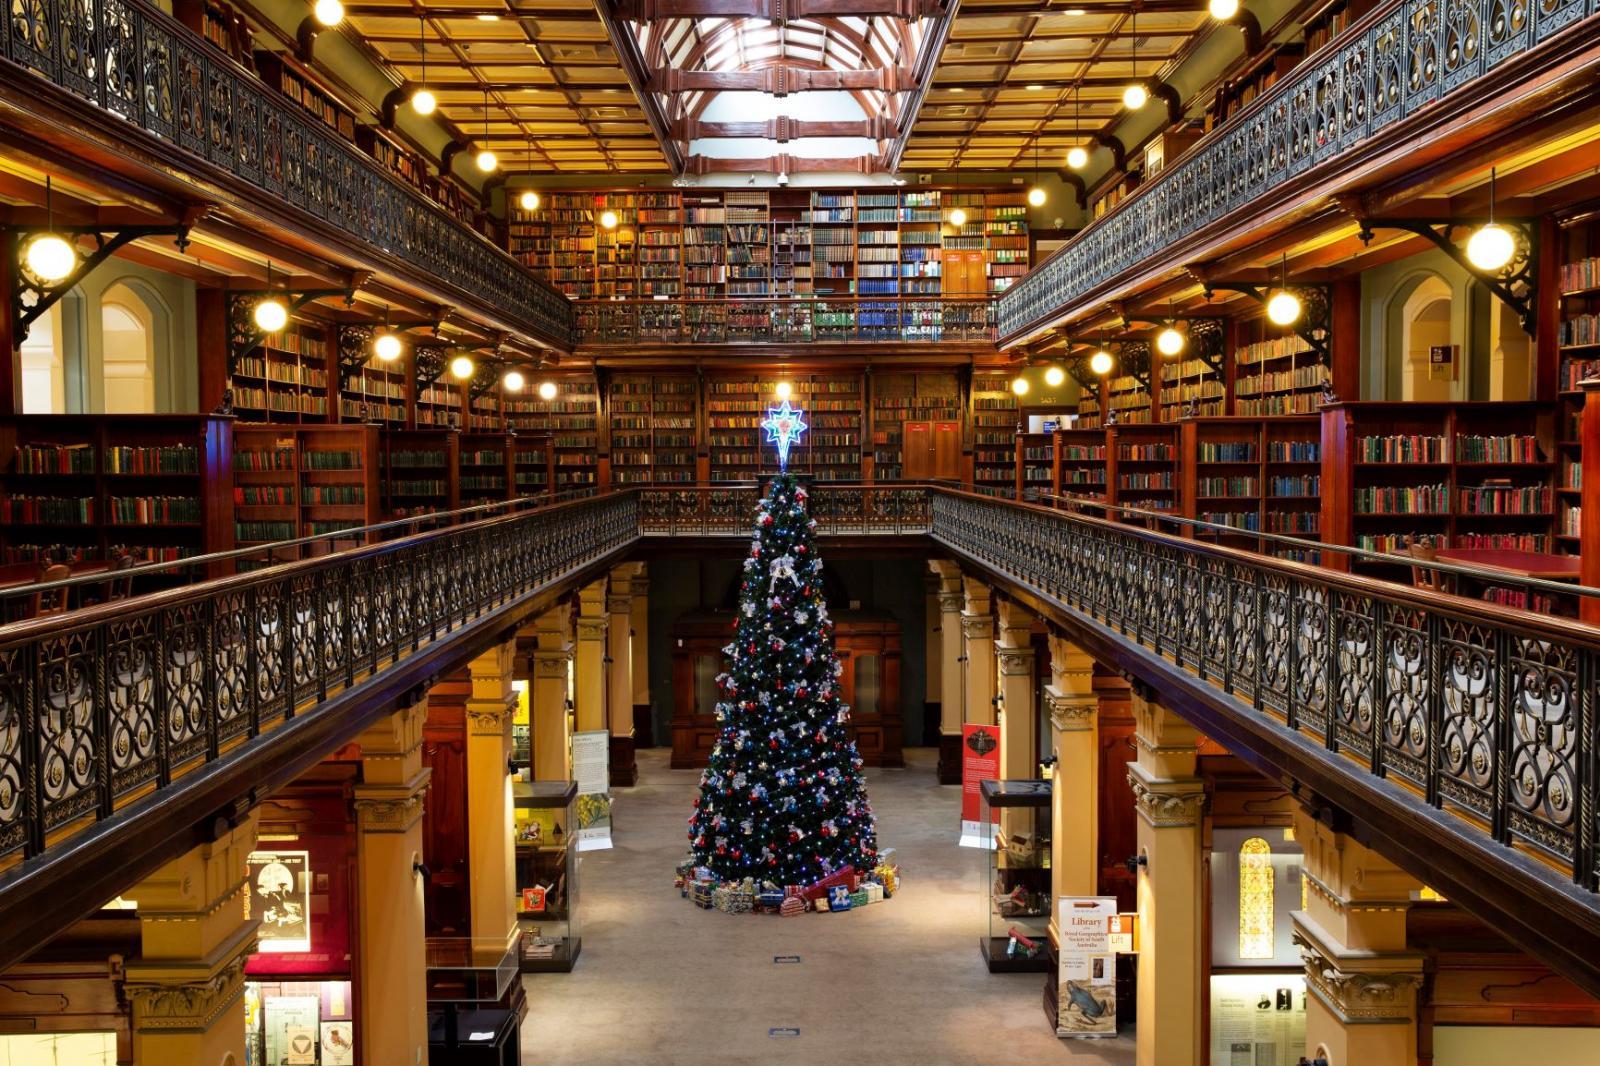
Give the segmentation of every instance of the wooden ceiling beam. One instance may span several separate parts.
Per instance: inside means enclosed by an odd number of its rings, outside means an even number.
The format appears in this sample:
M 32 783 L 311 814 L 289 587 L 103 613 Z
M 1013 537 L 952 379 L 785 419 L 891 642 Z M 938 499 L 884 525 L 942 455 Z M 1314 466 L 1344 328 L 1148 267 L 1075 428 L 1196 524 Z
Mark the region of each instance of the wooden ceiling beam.
M 781 154 L 767 157 L 726 159 L 695 156 L 690 158 L 684 173 L 697 176 L 715 173 L 744 173 L 778 175 L 790 175 L 804 173 L 855 173 L 865 175 L 883 172 L 882 160 L 878 156 L 866 155 L 852 157 L 812 158 Z
M 672 94 L 697 92 L 752 91 L 782 97 L 799 91 L 875 90 L 885 92 L 905 92 L 918 88 L 911 70 L 903 68 L 860 70 L 821 70 L 785 64 L 777 64 L 755 70 L 735 71 L 714 71 L 667 69 L 653 72 L 648 86 L 651 91 Z
M 719 122 L 688 118 L 680 119 L 672 125 L 674 139 L 685 141 L 704 138 L 763 138 L 783 143 L 807 137 L 857 137 L 888 141 L 898 135 L 895 123 L 884 116 L 859 120 L 835 121 L 818 121 L 800 120 L 780 116 L 765 121 L 745 122 Z
M 944 0 L 610 0 L 610 6 L 617 17 L 628 22 L 647 23 L 679 19 L 720 18 L 734 19 L 747 18 L 779 23 L 822 18 L 883 16 L 911 21 L 938 16 L 946 11 Z

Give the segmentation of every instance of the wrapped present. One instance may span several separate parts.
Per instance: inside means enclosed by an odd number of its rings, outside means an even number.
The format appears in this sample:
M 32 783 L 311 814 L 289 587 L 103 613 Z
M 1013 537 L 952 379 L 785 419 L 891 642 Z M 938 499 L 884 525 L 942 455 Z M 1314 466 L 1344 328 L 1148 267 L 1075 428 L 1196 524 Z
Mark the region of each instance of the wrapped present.
M 849 910 L 854 904 L 850 889 L 843 883 L 829 887 L 826 897 L 828 910 L 833 911 Z
M 715 887 L 713 882 L 708 879 L 698 879 L 690 883 L 690 898 L 695 905 L 704 909 L 712 909 L 714 905 L 714 895 Z
M 756 895 L 757 909 L 763 912 L 772 913 L 778 912 L 785 901 L 785 897 L 781 891 L 772 889 L 764 889 Z
M 886 897 L 892 896 L 899 888 L 899 868 L 888 864 L 881 864 L 873 870 L 875 878 L 882 884 Z
M 782 900 L 779 911 L 782 916 L 797 916 L 803 914 L 806 909 L 806 901 L 798 896 L 788 896 Z
M 749 913 L 753 909 L 755 893 L 752 886 L 748 883 L 725 882 L 714 889 L 713 896 L 715 909 L 727 913 L 736 914 Z
M 816 897 L 812 904 L 817 912 L 826 912 L 830 909 L 827 896 Z
M 847 865 L 835 873 L 802 890 L 800 894 L 807 899 L 814 900 L 827 896 L 833 887 L 840 886 L 845 887 L 847 892 L 854 888 L 856 873 L 853 867 Z
M 850 893 L 851 906 L 858 908 L 867 906 L 870 901 L 868 893 L 863 888 Z
M 884 886 L 880 883 L 872 881 L 863 882 L 861 891 L 867 903 L 876 903 L 881 902 L 886 898 Z

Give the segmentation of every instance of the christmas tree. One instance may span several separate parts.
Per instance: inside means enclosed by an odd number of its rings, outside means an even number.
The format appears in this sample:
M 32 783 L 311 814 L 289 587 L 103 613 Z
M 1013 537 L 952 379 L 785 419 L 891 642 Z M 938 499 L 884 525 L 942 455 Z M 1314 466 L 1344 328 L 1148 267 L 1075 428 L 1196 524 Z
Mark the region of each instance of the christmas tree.
M 805 487 L 787 472 L 774 478 L 759 504 L 751 550 L 744 566 L 735 639 L 724 650 L 730 665 L 718 678 L 722 696 L 716 708 L 720 731 L 696 800 L 689 833 L 695 866 L 707 867 L 718 880 L 809 887 L 849 866 L 860 875 L 872 870 L 877 853 L 874 822 L 861 773 L 863 763 L 847 733 L 848 709 L 841 701 L 838 687 L 842 666 L 836 655 L 821 579 L 822 564 L 813 546 L 814 521 L 807 516 Z

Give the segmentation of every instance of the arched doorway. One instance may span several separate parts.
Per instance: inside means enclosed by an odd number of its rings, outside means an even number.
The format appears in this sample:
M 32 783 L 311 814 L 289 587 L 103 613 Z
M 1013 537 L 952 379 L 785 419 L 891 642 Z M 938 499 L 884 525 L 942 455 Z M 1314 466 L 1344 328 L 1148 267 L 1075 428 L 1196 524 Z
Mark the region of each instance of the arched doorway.
M 101 301 L 101 365 L 104 412 L 110 414 L 152 413 L 156 410 L 155 353 L 154 339 L 156 331 L 151 308 L 129 285 L 119 283 L 107 289 Z
M 1420 280 L 1398 309 L 1400 317 L 1401 390 L 1400 397 L 1405 400 L 1426 401 L 1446 401 L 1456 398 L 1454 374 L 1436 372 L 1430 358 L 1431 348 L 1451 345 L 1453 334 L 1453 291 L 1442 277 L 1430 273 Z
M 59 302 L 33 323 L 19 349 L 22 379 L 22 411 L 26 414 L 66 414 L 66 364 L 64 354 L 61 306 Z

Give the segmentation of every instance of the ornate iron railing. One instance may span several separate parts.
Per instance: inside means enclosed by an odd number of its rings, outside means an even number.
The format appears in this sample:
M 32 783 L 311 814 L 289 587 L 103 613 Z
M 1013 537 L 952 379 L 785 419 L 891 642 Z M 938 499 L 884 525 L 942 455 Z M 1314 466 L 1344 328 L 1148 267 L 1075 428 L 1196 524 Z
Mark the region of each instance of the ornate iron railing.
M 998 302 L 999 336 L 1008 339 L 1063 312 L 1074 300 L 1155 259 L 1170 245 L 1235 212 L 1251 210 L 1259 197 L 1289 179 L 1348 150 L 1368 137 L 1465 87 L 1580 20 L 1600 13 L 1600 0 L 1392 0 L 1359 21 L 1258 98 L 1246 110 L 1085 229 L 1004 293 Z
M 886 483 L 881 485 L 820 483 L 809 485 L 809 510 L 823 536 L 921 534 L 930 531 L 930 490 L 926 485 Z M 721 486 L 652 487 L 639 489 L 640 534 L 647 536 L 748 536 L 762 488 L 756 483 Z
M 588 300 L 575 304 L 580 342 L 605 345 L 649 343 L 678 344 L 863 342 L 992 342 L 994 338 L 994 302 L 988 297 L 897 296 L 828 298 L 822 296 L 799 298 L 732 298 L 724 300 Z
M 1373 776 L 1390 779 L 1501 844 L 1537 851 L 1592 891 L 1595 887 L 1597 745 L 1593 722 L 1600 681 L 1600 631 L 1578 623 L 1320 569 L 1091 518 L 962 493 L 938 491 L 931 502 L 933 539 L 1088 617 L 1253 706 L 1286 730 L 1311 738 Z
M 474 620 L 548 586 L 637 539 L 639 524 L 638 497 L 618 493 L 544 508 L 27 622 L 0 629 L 0 859 L 43 852 L 47 840 L 71 826 L 106 819 L 122 807 L 262 733 L 457 631 Z
M 565 297 L 332 130 L 279 96 L 209 42 L 144 0 L 13 0 L 0 31 L 0 54 L 12 64 L 120 117 L 174 147 L 221 168 L 258 189 L 337 228 L 375 252 L 396 257 L 435 276 L 452 289 L 473 294 L 537 335 L 565 346 L 573 340 L 572 312 Z

